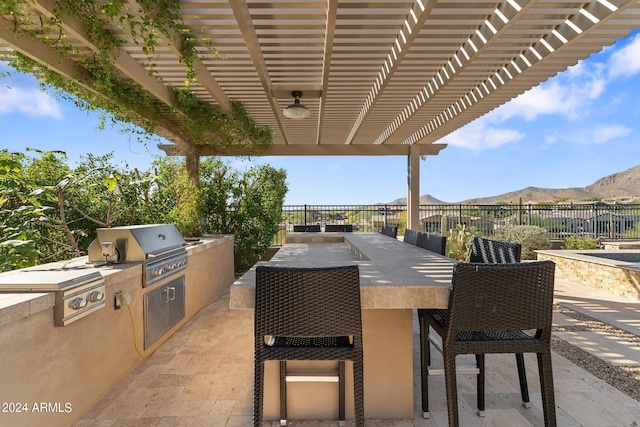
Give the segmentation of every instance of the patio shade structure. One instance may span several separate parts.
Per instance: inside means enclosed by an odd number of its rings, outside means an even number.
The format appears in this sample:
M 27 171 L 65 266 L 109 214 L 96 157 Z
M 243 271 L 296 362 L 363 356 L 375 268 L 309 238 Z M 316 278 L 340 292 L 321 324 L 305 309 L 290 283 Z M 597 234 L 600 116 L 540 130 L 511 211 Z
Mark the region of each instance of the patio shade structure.
M 443 137 L 630 33 L 640 22 L 640 4 L 634 0 L 591 0 L 583 2 L 527 0 L 457 0 L 371 1 L 214 0 L 180 2 L 179 14 L 183 28 L 189 30 L 196 42 L 195 79 L 188 84 L 196 97 L 218 111 L 230 111 L 233 100 L 241 103 L 257 124 L 270 127 L 275 141 L 263 155 L 405 155 L 408 159 L 408 227 L 418 229 L 419 157 L 437 154 L 446 146 L 437 142 Z M 158 46 L 150 56 L 126 26 L 120 26 L 115 18 L 107 28 L 124 42 L 113 55 L 116 68 L 126 77 L 136 82 L 170 109 L 174 102 L 170 88 L 183 90 L 188 70 L 181 59 L 182 39 L 173 28 L 158 28 Z M 0 51 L 18 51 L 71 79 L 83 81 L 74 56 L 64 57 L 49 49 L 46 43 L 14 33 L 15 17 L 7 15 L 0 17 Z M 197 145 L 177 133 L 170 123 L 161 123 L 158 133 L 174 143 L 162 148 L 170 155 L 186 155 L 191 168 L 197 168 L 199 156 L 245 154 L 225 146 Z M 61 15 L 61 28 L 66 40 L 79 52 L 95 51 L 86 26 L 75 15 Z M 56 9 L 55 0 L 23 1 L 35 26 Z M 291 103 L 293 91 L 300 91 L 311 116 L 298 120 L 285 117 L 282 111 Z M 121 12 L 135 15 L 149 3 L 126 0 Z M 217 55 L 206 48 L 208 43 L 217 49 Z

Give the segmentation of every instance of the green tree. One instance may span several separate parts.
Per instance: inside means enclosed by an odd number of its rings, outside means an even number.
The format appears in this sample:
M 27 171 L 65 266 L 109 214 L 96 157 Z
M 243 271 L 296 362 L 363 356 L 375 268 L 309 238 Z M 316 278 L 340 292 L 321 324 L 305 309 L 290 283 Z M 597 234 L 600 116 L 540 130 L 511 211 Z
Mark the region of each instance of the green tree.
M 10 270 L 16 268 L 21 268 L 35 264 L 41 256 L 36 244 L 30 233 L 30 218 L 31 204 L 28 199 L 30 191 L 26 184 L 23 171 L 25 158 L 23 153 L 10 153 L 3 149 L 0 153 L 0 271 Z
M 13 188 L 6 188 L 7 179 L 3 191 L 8 198 L 3 211 L 3 245 L 11 246 L 10 242 L 16 243 L 12 237 L 18 237 L 37 251 L 37 258 L 30 257 L 15 263 L 16 268 L 53 260 L 79 253 L 72 231 L 68 226 L 68 220 L 65 216 L 64 201 L 60 196 L 67 182 L 66 178 L 70 172 L 64 153 L 55 151 L 45 152 L 36 151 L 39 157 L 28 158 L 23 154 L 8 155 L 19 161 L 19 165 L 14 163 Z M 4 266 L 5 270 L 11 266 Z
M 112 155 L 83 157 L 79 165 L 71 169 L 63 152 L 37 152 L 32 159 L 21 153 L 9 153 L 4 149 L 0 154 L 0 234 L 0 266 L 3 271 L 83 255 L 95 237 L 96 228 L 131 224 L 174 223 L 185 236 L 197 235 L 201 232 L 235 235 L 236 268 L 243 272 L 266 253 L 279 229 L 283 202 L 286 191 L 286 172 L 267 166 L 258 166 L 242 173 L 216 158 L 205 159 L 202 163 L 201 186 L 190 185 L 185 163 L 173 158 L 157 158 L 152 165 L 152 171 L 141 172 L 126 165 L 116 166 L 111 163 Z
M 256 166 L 243 173 L 238 172 L 218 159 L 209 158 L 201 163 L 201 181 L 200 194 L 204 217 L 204 230 L 208 233 L 235 234 L 235 260 L 237 272 L 245 271 L 266 253 L 279 229 L 283 204 L 287 189 L 286 182 L 286 172 L 281 169 L 275 169 L 267 165 Z

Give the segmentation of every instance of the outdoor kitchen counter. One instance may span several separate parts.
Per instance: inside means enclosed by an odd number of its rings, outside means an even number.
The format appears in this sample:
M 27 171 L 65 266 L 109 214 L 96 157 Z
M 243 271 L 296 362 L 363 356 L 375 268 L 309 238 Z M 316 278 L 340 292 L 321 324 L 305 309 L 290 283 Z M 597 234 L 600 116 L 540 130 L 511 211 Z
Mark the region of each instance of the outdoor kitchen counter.
M 33 277 L 35 282 L 45 283 L 49 272 L 55 272 L 58 280 L 71 280 L 91 272 L 97 271 L 104 277 L 117 274 L 117 281 L 125 280 L 141 274 L 140 266 L 132 264 L 97 267 L 87 263 L 87 256 L 39 265 L 0 273 L 0 283 L 7 284 L 12 282 L 19 283 L 26 277 Z M 37 313 L 44 310 L 51 310 L 55 305 L 55 292 L 22 292 L 0 291 L 0 326 L 10 323 Z
M 256 265 L 303 267 L 348 265 L 358 265 L 360 272 L 364 354 L 365 418 L 413 419 L 413 308 L 447 308 L 454 260 L 450 259 L 379 233 L 289 233 L 285 243 L 270 261 L 260 262 Z M 289 418 L 293 420 L 316 419 L 337 419 L 338 388 L 329 385 L 318 394 L 318 384 L 296 383 L 290 385 L 287 401 Z M 277 362 L 266 362 L 265 368 L 264 415 L 266 420 L 277 420 L 279 416 L 279 372 Z M 255 305 L 255 265 L 231 286 L 230 307 L 237 309 L 252 309 Z M 347 418 L 353 418 L 352 389 L 352 370 L 347 368 Z M 307 365 L 295 366 L 293 361 L 287 365 L 304 372 L 313 368 L 319 362 L 301 362 Z M 319 395 L 328 397 L 320 402 Z
M 255 304 L 255 267 L 259 265 L 302 267 L 350 265 L 359 265 L 360 275 L 362 308 L 369 309 L 447 308 L 453 264 L 453 260 L 379 233 L 288 233 L 285 243 L 270 261 L 259 262 L 234 283 L 231 288 L 230 308 L 253 308 Z
M 0 273 L 0 283 L 8 283 L 15 277 L 34 274 L 46 277 L 47 271 L 66 272 L 69 280 L 96 270 L 104 277 L 113 276 L 108 284 L 128 280 L 133 277 L 140 278 L 142 274 L 141 263 L 117 264 L 104 265 L 89 263 L 86 255 L 77 258 L 44 264 Z M 4 325 L 46 309 L 51 309 L 55 304 L 54 292 L 13 292 L 0 290 L 0 326 Z M 233 237 L 229 235 L 212 235 L 203 237 L 199 240 L 188 245 L 187 250 L 190 256 L 200 253 L 229 240 L 233 241 Z
M 32 274 L 36 277 L 45 277 L 49 274 L 67 280 L 91 272 L 99 272 L 105 282 L 105 306 L 70 324 L 62 327 L 53 326 L 56 307 L 56 292 L 21 293 L 2 291 L 0 295 L 0 373 L 3 385 L 0 389 L 0 401 L 21 405 L 22 412 L 0 412 L 0 425 L 23 426 L 45 425 L 50 426 L 70 426 L 100 401 L 130 373 L 145 358 L 156 350 L 196 313 L 222 293 L 227 292 L 234 279 L 232 235 L 204 236 L 198 243 L 187 247 L 189 262 L 185 272 L 185 317 L 149 348 L 143 349 L 143 300 L 146 293 L 155 289 L 155 284 L 143 289 L 142 263 L 117 264 L 96 266 L 89 264 L 87 256 L 8 272 L 0 273 L 0 282 L 10 283 L 12 278 Z M 114 294 L 119 291 L 131 296 L 129 307 L 114 308 Z M 47 404 L 45 411 L 34 411 L 34 405 Z M 15 283 L 25 283 L 29 280 L 17 279 Z

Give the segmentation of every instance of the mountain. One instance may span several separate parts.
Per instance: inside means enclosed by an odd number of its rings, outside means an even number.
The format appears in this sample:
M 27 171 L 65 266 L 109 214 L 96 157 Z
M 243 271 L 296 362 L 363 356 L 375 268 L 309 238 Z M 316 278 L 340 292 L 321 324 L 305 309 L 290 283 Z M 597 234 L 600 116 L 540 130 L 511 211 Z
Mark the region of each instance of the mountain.
M 505 202 L 511 204 L 517 204 L 521 202 L 524 204 L 535 204 L 543 202 L 553 202 L 558 200 L 575 201 L 573 202 L 591 200 L 601 197 L 588 191 L 584 188 L 555 189 L 532 187 L 507 193 L 501 195 L 467 200 L 461 203 L 480 204 L 495 204 L 501 202 Z
M 420 196 L 419 204 L 427 204 L 432 205 L 445 204 L 449 204 L 446 202 L 444 202 L 433 197 L 429 195 L 422 195 L 424 196 Z M 407 198 L 400 198 L 388 203 L 386 204 L 388 205 L 406 205 L 407 203 Z
M 640 164 L 625 171 L 607 176 L 598 180 L 585 188 L 585 190 L 601 196 L 602 197 L 625 197 L 636 196 L 640 194 Z
M 640 198 L 640 164 L 625 171 L 606 176 L 599 179 L 589 186 L 582 188 L 551 189 L 547 188 L 529 187 L 495 196 L 471 199 L 466 200 L 458 203 L 479 204 L 489 204 L 504 203 L 515 204 L 519 203 L 528 204 L 535 204 L 543 202 L 551 202 L 562 200 L 568 202 L 582 202 L 602 199 L 626 202 Z M 429 195 L 422 195 L 420 199 L 420 204 L 448 204 Z M 407 198 L 401 198 L 387 204 L 406 204 Z

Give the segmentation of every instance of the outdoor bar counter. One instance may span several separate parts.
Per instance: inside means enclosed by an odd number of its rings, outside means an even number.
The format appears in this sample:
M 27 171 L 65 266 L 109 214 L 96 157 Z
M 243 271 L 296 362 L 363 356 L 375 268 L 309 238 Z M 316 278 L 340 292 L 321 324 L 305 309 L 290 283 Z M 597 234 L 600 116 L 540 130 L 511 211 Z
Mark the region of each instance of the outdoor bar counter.
M 359 265 L 363 326 L 365 400 L 365 418 L 413 418 L 414 387 L 413 380 L 412 310 L 416 308 L 447 308 L 453 260 L 418 247 L 379 233 L 289 233 L 283 246 L 270 261 L 260 261 L 257 265 L 300 267 Z M 294 383 L 288 385 L 288 414 L 290 419 L 336 419 L 338 410 L 337 384 Z M 279 374 L 277 362 L 268 362 L 265 367 L 264 415 L 266 420 L 279 420 Z M 237 309 L 253 309 L 255 301 L 255 265 L 231 286 L 230 307 Z M 347 418 L 353 418 L 352 370 L 347 367 Z M 322 362 L 297 362 L 305 365 L 288 364 L 292 370 L 307 371 L 320 368 Z

